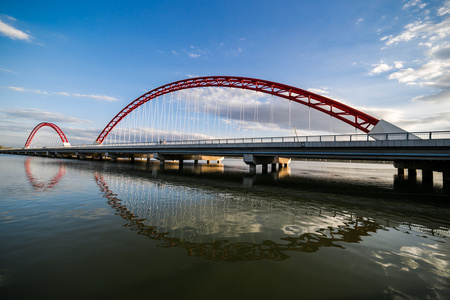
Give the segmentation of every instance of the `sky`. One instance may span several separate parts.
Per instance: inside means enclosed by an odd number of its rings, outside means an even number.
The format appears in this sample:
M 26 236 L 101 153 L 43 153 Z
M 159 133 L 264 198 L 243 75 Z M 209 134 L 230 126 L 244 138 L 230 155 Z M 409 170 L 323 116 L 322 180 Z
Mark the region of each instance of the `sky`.
M 265 1 L 219 1 L 0 1 L 0 145 L 22 147 L 32 129 L 40 122 L 54 122 L 65 132 L 72 144 L 92 143 L 112 118 L 129 103 L 150 90 L 175 81 L 200 76 L 225 75 L 257 78 L 283 83 L 317 93 L 339 101 L 410 131 L 450 131 L 450 0 L 401 0 Z M 298 125 L 301 134 L 307 132 L 306 121 Z M 327 118 L 316 116 L 317 123 L 325 124 Z M 333 123 L 334 131 L 340 127 Z M 236 90 L 229 97 L 236 97 Z

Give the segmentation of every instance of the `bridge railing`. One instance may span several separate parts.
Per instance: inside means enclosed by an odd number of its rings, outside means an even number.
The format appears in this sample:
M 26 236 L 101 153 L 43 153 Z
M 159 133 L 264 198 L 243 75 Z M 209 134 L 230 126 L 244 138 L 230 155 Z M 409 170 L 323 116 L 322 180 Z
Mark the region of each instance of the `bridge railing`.
M 450 131 L 435 131 L 431 132 L 410 132 L 394 133 L 364 134 L 351 134 L 329 135 L 301 136 L 271 137 L 239 138 L 216 139 L 190 140 L 160 141 L 156 142 L 132 143 L 99 144 L 78 146 L 73 145 L 72 147 L 100 147 L 105 146 L 109 147 L 138 146 L 176 145 L 205 145 L 222 144 L 265 143 L 310 143 L 333 142 L 378 141 L 396 141 L 419 140 L 427 140 L 450 139 Z M 38 147 L 30 147 L 29 150 Z M 59 147 L 66 149 L 70 147 L 63 147 Z M 58 147 L 48 147 L 51 148 L 60 148 Z
M 450 139 L 450 131 L 434 131 L 432 132 L 403 132 L 399 133 L 355 134 L 326 135 L 306 136 L 269 137 L 241 138 L 214 139 L 194 140 L 186 140 L 164 141 L 140 143 L 121 143 L 113 144 L 91 145 L 87 145 L 84 147 L 113 146 L 144 146 L 167 145 L 197 145 L 220 144 L 232 144 L 255 143 L 290 143 L 302 142 L 306 143 L 311 142 L 344 142 L 367 141 L 396 141 L 421 140 Z

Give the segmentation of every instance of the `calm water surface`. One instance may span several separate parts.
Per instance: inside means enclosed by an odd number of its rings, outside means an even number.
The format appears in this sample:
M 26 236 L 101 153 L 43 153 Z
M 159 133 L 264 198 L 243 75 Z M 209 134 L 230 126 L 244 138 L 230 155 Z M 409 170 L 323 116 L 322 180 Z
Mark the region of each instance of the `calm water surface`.
M 246 166 L 239 160 L 226 160 L 224 165 L 185 165 L 182 170 L 170 163 L 162 170 L 157 163 L 117 163 L 0 155 L 0 299 L 177 299 L 450 299 L 450 196 L 443 191 L 441 178 L 436 172 L 434 185 L 422 185 L 420 175 L 417 181 L 397 178 L 395 169 L 390 164 L 374 164 L 294 161 L 289 168 L 273 173 L 250 175 Z

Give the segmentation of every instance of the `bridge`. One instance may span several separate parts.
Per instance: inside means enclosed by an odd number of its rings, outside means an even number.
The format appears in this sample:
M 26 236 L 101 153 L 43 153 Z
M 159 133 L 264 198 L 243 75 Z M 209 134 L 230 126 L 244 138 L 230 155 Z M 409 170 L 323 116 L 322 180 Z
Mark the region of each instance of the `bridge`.
M 400 176 L 404 176 L 406 168 L 409 179 L 417 177 L 417 170 L 421 170 L 423 182 L 433 182 L 433 172 L 442 172 L 445 187 L 450 184 L 450 131 L 422 132 L 408 132 L 383 120 L 378 119 L 338 101 L 295 87 L 275 82 L 251 78 L 227 76 L 210 76 L 182 80 L 161 86 L 146 93 L 128 104 L 106 125 L 92 145 L 71 145 L 62 130 L 55 124 L 44 122 L 37 125 L 31 132 L 23 148 L 4 150 L 0 153 L 5 153 L 86 159 L 86 158 L 115 161 L 119 159 L 157 159 L 163 165 L 167 161 L 176 160 L 182 168 L 184 161 L 220 162 L 226 157 L 241 157 L 249 167 L 250 172 L 255 173 L 258 165 L 262 165 L 262 172 L 287 167 L 292 159 L 300 158 L 383 161 L 392 161 Z M 45 127 L 56 133 L 58 143 L 33 145 L 36 138 Z M 321 127 L 320 132 L 324 132 L 324 116 L 329 116 L 330 128 L 328 134 L 311 135 L 311 124 Z M 333 127 L 346 130 L 355 133 L 333 134 Z M 303 133 L 299 136 L 297 128 Z

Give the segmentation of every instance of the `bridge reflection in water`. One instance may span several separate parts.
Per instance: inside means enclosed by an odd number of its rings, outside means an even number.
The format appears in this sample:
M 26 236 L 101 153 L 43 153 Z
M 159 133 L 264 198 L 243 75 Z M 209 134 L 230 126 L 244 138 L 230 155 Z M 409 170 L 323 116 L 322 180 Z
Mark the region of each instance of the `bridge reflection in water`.
M 265 259 L 274 260 L 284 260 L 289 258 L 289 252 L 316 252 L 322 247 L 332 247 L 345 249 L 347 243 L 360 243 L 365 236 L 369 236 L 386 227 L 392 227 L 399 230 L 414 231 L 438 237 L 450 237 L 450 230 L 439 228 L 431 229 L 424 226 L 401 221 L 397 222 L 387 217 L 381 221 L 370 217 L 337 209 L 333 210 L 330 205 L 323 207 L 312 205 L 305 201 L 294 201 L 290 198 L 281 196 L 276 202 L 273 198 L 240 189 L 236 192 L 231 189 L 212 188 L 174 181 L 112 173 L 99 173 L 95 173 L 95 180 L 108 203 L 126 222 L 124 225 L 137 233 L 162 242 L 161 247 L 177 247 L 185 249 L 189 255 L 219 261 L 240 261 Z M 273 178 L 281 175 L 272 173 Z
M 34 167 L 39 168 L 39 172 L 32 172 L 33 167 L 32 161 L 32 157 L 26 158 L 24 163 L 25 171 L 28 181 L 32 185 L 35 190 L 40 191 L 44 191 L 49 189 L 53 189 L 58 182 L 63 178 L 66 172 L 66 168 L 65 164 L 61 163 L 57 164 L 49 164 L 44 168 L 40 165 Z M 33 175 L 37 173 L 39 175 Z

